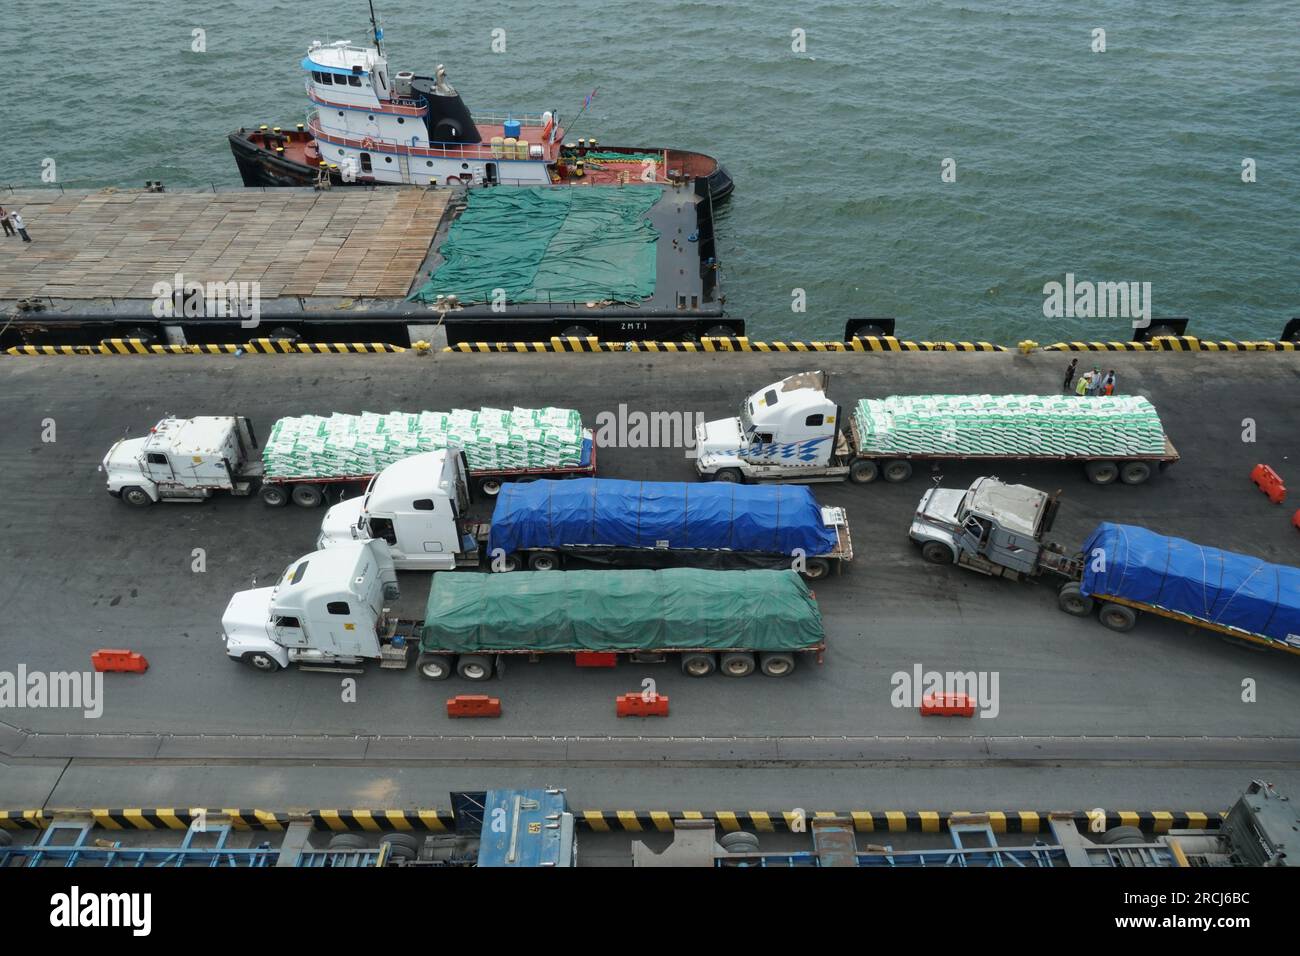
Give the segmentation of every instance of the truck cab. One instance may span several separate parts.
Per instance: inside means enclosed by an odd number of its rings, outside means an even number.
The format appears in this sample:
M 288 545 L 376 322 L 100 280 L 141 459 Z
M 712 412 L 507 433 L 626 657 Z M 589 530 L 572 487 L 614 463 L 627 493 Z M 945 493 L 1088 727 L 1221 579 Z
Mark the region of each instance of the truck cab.
M 1022 485 L 1009 485 L 991 477 L 978 478 L 967 490 L 932 488 L 921 498 L 908 535 L 921 545 L 923 558 L 932 563 L 956 563 L 986 574 L 1016 578 L 1035 575 L 1043 568 L 1048 555 L 1053 563 L 1060 555 L 1059 549 L 1044 543 L 1044 537 L 1051 528 L 1059 505 L 1059 497 Z
M 313 552 L 291 563 L 274 586 L 236 592 L 222 616 L 222 628 L 228 656 L 264 671 L 277 671 L 291 663 L 351 663 L 383 657 L 382 646 L 388 623 L 385 601 L 398 597 L 396 572 L 384 541 L 369 541 Z
M 402 570 L 450 570 L 462 564 L 478 564 L 478 546 L 474 536 L 466 531 L 463 517 L 470 504 L 467 464 L 463 452 L 453 448 L 411 456 L 387 467 L 371 480 L 364 494 L 332 506 L 324 517 L 317 545 L 321 550 L 376 540 L 386 547 L 396 568 Z
M 168 417 L 160 420 L 145 437 L 121 439 L 112 446 L 102 461 L 108 493 L 133 506 L 144 507 L 159 501 L 203 501 L 219 490 L 238 495 L 249 495 L 262 471 L 251 423 L 247 418 L 231 416 L 201 416 L 187 419 Z
M 757 391 L 742 402 L 737 417 L 711 421 L 696 427 L 697 471 L 701 476 L 729 482 L 745 479 L 839 480 L 847 474 L 847 464 L 840 460 L 839 438 L 840 408 L 826 396 L 829 375 L 821 370 L 793 375 Z

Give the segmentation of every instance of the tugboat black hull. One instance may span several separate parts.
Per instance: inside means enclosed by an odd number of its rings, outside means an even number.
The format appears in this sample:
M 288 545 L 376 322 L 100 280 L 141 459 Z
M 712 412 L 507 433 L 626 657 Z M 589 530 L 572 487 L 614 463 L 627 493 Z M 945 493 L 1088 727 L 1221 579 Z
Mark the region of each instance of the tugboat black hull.
M 229 134 L 228 140 L 243 182 L 246 187 L 313 187 L 317 181 L 318 172 L 305 164 L 282 158 L 265 148 L 251 141 L 243 130 Z

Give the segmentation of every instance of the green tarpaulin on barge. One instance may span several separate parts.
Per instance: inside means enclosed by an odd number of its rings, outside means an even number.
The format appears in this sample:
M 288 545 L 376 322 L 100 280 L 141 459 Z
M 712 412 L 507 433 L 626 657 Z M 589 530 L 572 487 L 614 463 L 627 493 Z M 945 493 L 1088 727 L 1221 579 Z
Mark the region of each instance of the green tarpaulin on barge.
M 462 303 L 491 302 L 496 289 L 503 289 L 508 302 L 536 302 L 641 301 L 655 293 L 657 231 L 645 216 L 661 197 L 663 188 L 654 184 L 617 187 L 497 187 L 471 190 L 467 208 L 451 225 L 447 238 L 439 250 L 445 261 L 434 271 L 429 281 L 409 298 L 432 304 L 438 295 L 456 295 Z
M 622 651 L 683 648 L 732 648 L 765 651 L 792 651 L 817 646 L 825 640 L 820 612 L 805 581 L 792 570 L 711 570 L 678 568 L 662 570 L 519 571 L 502 573 L 435 572 L 426 609 L 421 650 L 466 653 L 518 650 L 549 652 L 582 651 Z

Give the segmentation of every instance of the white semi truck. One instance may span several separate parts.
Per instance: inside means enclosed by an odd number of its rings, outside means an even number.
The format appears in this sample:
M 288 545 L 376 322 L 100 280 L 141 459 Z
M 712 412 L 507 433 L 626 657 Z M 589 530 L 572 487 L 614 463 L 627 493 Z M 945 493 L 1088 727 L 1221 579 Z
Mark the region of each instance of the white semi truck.
M 399 596 L 396 573 L 385 542 L 374 540 L 313 552 L 291 563 L 275 586 L 236 592 L 221 619 L 227 655 L 262 671 L 273 672 L 294 664 L 321 671 L 378 659 L 381 668 L 406 669 L 412 650 L 418 651 L 417 670 L 425 679 L 444 680 L 455 674 L 470 681 L 483 681 L 503 672 L 507 656 L 535 660 L 554 654 L 572 657 L 579 666 L 613 667 L 620 658 L 646 663 L 678 662 L 687 676 L 789 676 L 801 654 L 822 663 L 826 640 L 819 610 L 810 588 L 792 570 L 705 570 L 690 568 L 431 575 L 424 619 L 396 619 L 385 604 Z
M 221 618 L 227 654 L 262 671 L 275 671 L 294 663 L 317 666 L 377 659 L 384 665 L 406 666 L 406 649 L 403 641 L 392 642 L 385 603 L 399 596 L 396 573 L 384 541 L 375 541 L 313 553 L 291 563 L 274 586 L 236 592 Z
M 184 419 L 169 417 L 160 420 L 144 437 L 120 439 L 112 446 L 102 461 L 108 493 L 133 506 L 144 507 L 160 501 L 199 502 L 213 497 L 219 490 L 244 497 L 255 491 L 262 473 L 262 465 L 251 422 L 242 416 L 206 416 Z
M 1164 433 L 1161 450 L 1158 454 L 1118 454 L 1112 449 L 1075 448 L 1068 452 L 1051 450 L 1051 428 L 1045 432 L 1042 446 L 1026 451 L 1021 444 L 1001 451 L 993 441 L 986 452 L 958 451 L 955 440 L 947 447 L 877 449 L 860 433 L 852 415 L 847 418 L 828 394 L 829 375 L 823 371 L 810 371 L 787 377 L 752 394 L 741 403 L 739 416 L 707 422 L 697 427 L 697 472 L 701 477 L 721 481 L 831 482 L 847 479 L 862 485 L 882 478 L 893 483 L 909 479 L 914 465 L 942 461 L 997 461 L 1014 460 L 1083 462 L 1087 478 L 1095 484 L 1144 483 L 1156 467 L 1162 468 L 1180 457 Z
M 157 423 L 145 437 L 119 439 L 104 457 L 101 468 L 106 474 L 108 493 L 133 506 L 142 507 L 161 501 L 203 502 L 222 490 L 237 496 L 257 494 L 267 506 L 279 507 L 290 503 L 309 508 L 321 506 L 328 491 L 364 488 L 375 474 L 333 474 L 324 472 L 286 477 L 267 474 L 250 420 L 242 416 L 204 416 L 185 419 L 168 416 Z M 575 465 L 478 469 L 472 471 L 463 463 L 463 479 L 467 489 L 471 479 L 477 492 L 492 498 L 510 481 L 591 476 L 596 472 L 596 446 L 589 430 L 585 431 L 581 460 Z
M 371 540 L 385 541 L 397 570 L 445 570 L 480 567 L 489 558 L 493 570 L 555 570 L 571 557 L 611 566 L 795 567 L 808 580 L 819 580 L 840 569 L 854 557 L 845 510 L 819 507 L 806 488 L 736 488 L 724 490 L 697 484 L 584 479 L 518 484 L 497 496 L 491 523 L 466 521 L 469 482 L 463 454 L 442 450 L 416 455 L 389 466 L 371 480 L 364 494 L 333 505 L 326 512 L 316 546 L 322 549 Z

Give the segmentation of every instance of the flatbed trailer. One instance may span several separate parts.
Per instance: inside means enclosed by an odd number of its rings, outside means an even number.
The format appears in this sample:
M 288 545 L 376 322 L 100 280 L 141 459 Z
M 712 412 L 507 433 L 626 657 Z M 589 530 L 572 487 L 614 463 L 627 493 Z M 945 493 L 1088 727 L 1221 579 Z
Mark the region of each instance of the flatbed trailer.
M 791 556 L 746 551 L 675 548 L 619 548 L 599 546 L 569 545 L 559 548 L 541 547 L 520 549 L 516 554 L 505 556 L 510 565 L 542 571 L 561 568 L 570 558 L 593 564 L 644 567 L 673 567 L 677 566 L 720 567 L 786 568 L 792 566 Z M 843 572 L 845 564 L 853 559 L 851 532 L 843 508 L 823 507 L 822 511 L 828 526 L 833 528 L 836 539 L 834 547 L 826 553 L 804 556 L 795 567 L 807 580 L 817 580 Z M 489 536 L 489 524 L 473 525 L 478 542 L 485 545 Z
M 614 667 L 622 660 L 645 665 L 676 660 L 687 677 L 706 677 L 717 672 L 729 677 L 746 677 L 758 671 L 769 677 L 786 677 L 795 670 L 797 656 L 812 656 L 819 665 L 824 660 L 825 634 L 813 591 L 791 570 L 709 570 L 674 568 L 663 570 L 530 572 L 502 575 L 434 575 L 424 619 L 418 630 L 408 620 L 395 626 L 408 648 L 418 634 L 418 670 L 425 679 L 442 680 L 454 674 L 471 681 L 487 680 L 509 660 L 538 661 L 547 656 L 569 656 L 581 667 Z
M 287 504 L 291 500 L 302 507 L 317 507 L 324 501 L 326 492 L 336 489 L 349 490 L 363 489 L 375 478 L 377 473 L 350 475 L 292 476 L 262 476 L 260 494 L 265 504 L 276 507 Z M 488 497 L 496 497 L 505 483 L 513 481 L 530 481 L 545 478 L 558 479 L 595 476 L 597 464 L 597 447 L 593 432 L 585 429 L 581 459 L 577 465 L 547 468 L 491 469 L 466 469 L 477 492 Z
M 911 477 L 913 464 L 954 461 L 977 463 L 982 462 L 1079 462 L 1085 464 L 1085 474 L 1094 484 L 1111 484 L 1117 479 L 1129 484 L 1140 484 L 1150 476 L 1150 465 L 1162 471 L 1181 458 L 1168 435 L 1164 436 L 1164 451 L 1158 455 L 1070 454 L 1009 455 L 995 454 L 986 455 L 970 454 L 872 452 L 865 450 L 856 422 L 851 420 L 846 435 L 840 434 L 835 453 L 850 471 L 849 477 L 857 483 L 866 483 L 881 475 L 888 481 L 903 481 Z M 851 473 L 857 462 L 871 462 L 877 467 L 876 475 L 866 477 L 860 465 L 857 477 Z M 1147 466 L 1125 470 L 1125 466 L 1130 464 Z M 899 466 L 899 462 L 908 464 L 906 468 Z

